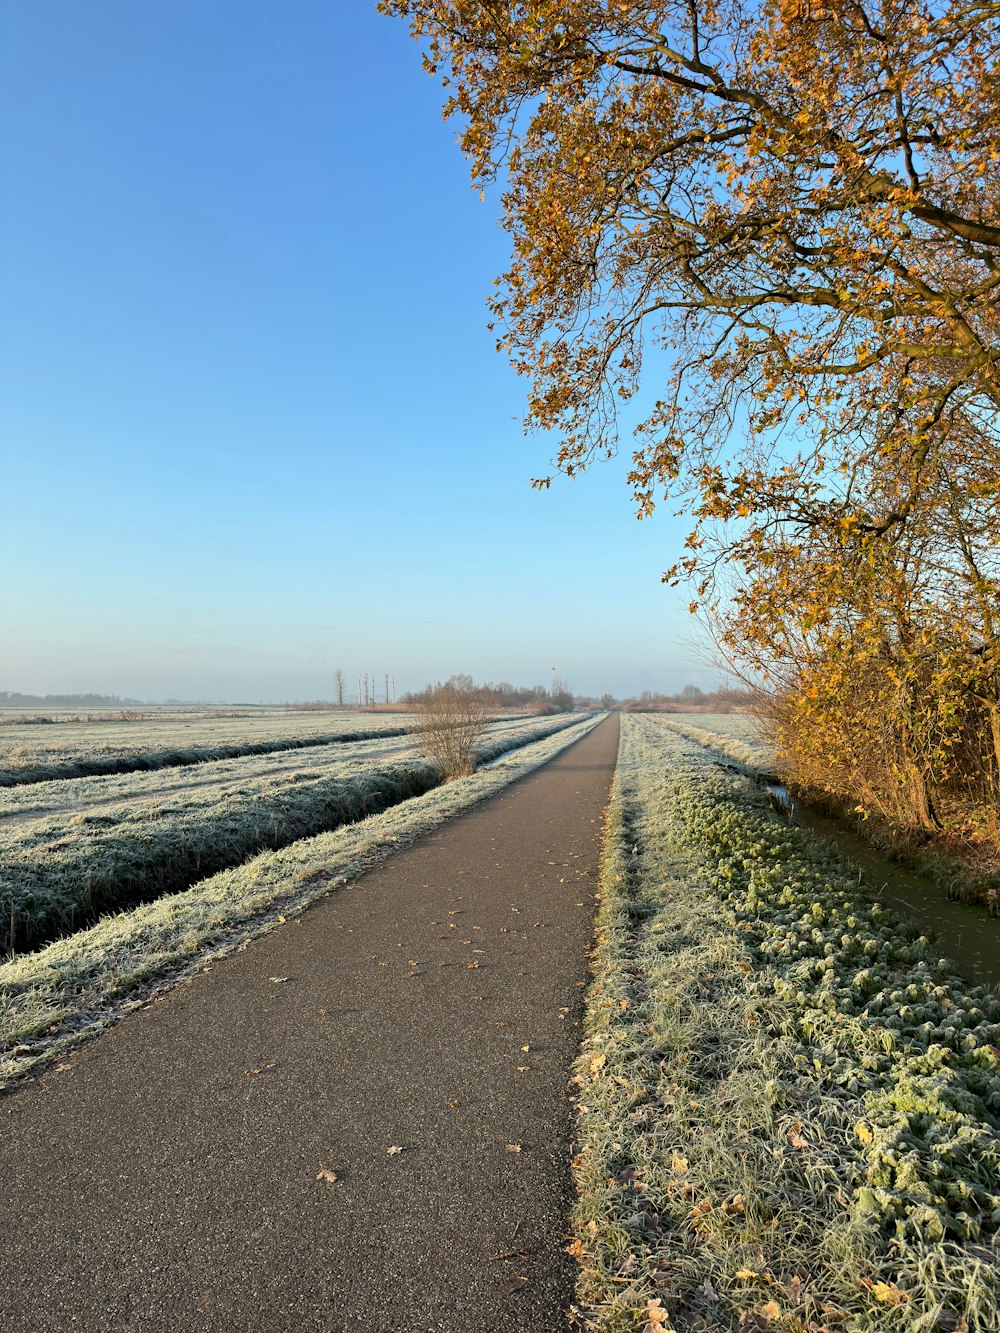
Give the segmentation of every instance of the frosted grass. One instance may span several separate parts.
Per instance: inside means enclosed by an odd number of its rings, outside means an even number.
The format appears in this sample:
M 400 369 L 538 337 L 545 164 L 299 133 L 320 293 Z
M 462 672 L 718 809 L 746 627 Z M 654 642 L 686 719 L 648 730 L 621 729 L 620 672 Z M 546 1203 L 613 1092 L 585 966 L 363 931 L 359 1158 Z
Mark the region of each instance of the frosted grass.
M 390 734 L 413 729 L 415 717 L 405 714 L 273 712 L 236 717 L 181 714 L 166 711 L 137 721 L 59 721 L 47 724 L 18 722 L 0 727 L 0 786 L 98 774 L 187 765 L 250 753 L 328 743 L 368 735 Z
M 206 876 L 232 866 L 266 848 L 274 849 L 383 809 L 438 785 L 439 773 L 421 754 L 419 742 L 406 738 L 351 747 L 345 759 L 339 746 L 311 754 L 309 762 L 279 773 L 275 756 L 208 765 L 195 781 L 183 770 L 173 773 L 173 784 L 156 790 L 157 775 L 139 775 L 67 784 L 72 788 L 87 786 L 92 803 L 73 813 L 15 812 L 0 824 L 0 932 L 7 935 L 7 948 L 33 948 L 104 913 L 179 890 Z M 497 723 L 485 734 L 480 750 L 489 756 L 567 725 L 568 718 L 559 715 L 530 723 Z M 128 793 L 129 799 L 93 804 L 94 788 Z M 28 801 L 32 788 L 16 792 L 8 804 Z M 64 784 L 49 783 L 45 792 L 57 799 Z
M 849 865 L 809 834 L 774 816 L 753 780 L 720 770 L 713 756 L 658 719 L 626 716 L 608 823 L 585 1041 L 576 1074 L 579 1150 L 573 1165 L 579 1193 L 571 1249 L 580 1262 L 578 1326 L 611 1333 L 676 1328 L 817 1330 L 852 1329 L 872 1333 L 993 1333 L 1000 1324 L 1000 1285 L 996 1249 L 1000 1207 L 1000 1001 L 981 988 L 970 987 L 911 930 L 860 894 Z
M 678 733 L 712 749 L 753 771 L 772 772 L 775 764 L 775 748 L 762 737 L 758 723 L 749 714 L 729 713 L 725 714 L 700 714 L 691 716 L 671 715 L 660 716 L 656 720 Z

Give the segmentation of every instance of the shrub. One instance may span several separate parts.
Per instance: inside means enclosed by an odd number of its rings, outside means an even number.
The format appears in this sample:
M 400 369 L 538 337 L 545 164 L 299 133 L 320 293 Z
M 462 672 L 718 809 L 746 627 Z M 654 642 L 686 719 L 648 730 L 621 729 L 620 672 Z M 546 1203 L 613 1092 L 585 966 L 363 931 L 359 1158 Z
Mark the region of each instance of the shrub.
M 478 748 L 482 740 L 488 719 L 486 708 L 475 690 L 453 681 L 430 688 L 418 703 L 420 721 L 416 729 L 428 758 L 439 770 L 445 780 L 471 774 L 475 770 Z

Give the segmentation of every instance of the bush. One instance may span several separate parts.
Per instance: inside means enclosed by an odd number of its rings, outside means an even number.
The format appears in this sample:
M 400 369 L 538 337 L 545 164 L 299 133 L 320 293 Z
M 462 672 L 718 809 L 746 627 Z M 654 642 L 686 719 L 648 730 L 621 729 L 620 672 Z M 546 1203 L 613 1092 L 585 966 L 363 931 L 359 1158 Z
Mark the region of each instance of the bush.
M 427 756 L 446 780 L 471 774 L 475 770 L 478 747 L 482 740 L 488 719 L 487 711 L 476 689 L 452 681 L 429 688 L 417 704 L 420 720 L 415 732 L 421 739 Z

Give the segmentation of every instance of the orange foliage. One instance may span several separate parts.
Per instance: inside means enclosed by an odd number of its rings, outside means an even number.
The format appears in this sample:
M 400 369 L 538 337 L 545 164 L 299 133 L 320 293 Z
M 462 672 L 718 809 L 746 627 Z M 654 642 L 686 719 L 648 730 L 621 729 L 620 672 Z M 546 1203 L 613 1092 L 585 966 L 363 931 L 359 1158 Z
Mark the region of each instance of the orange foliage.
M 501 347 L 529 382 L 527 425 L 558 434 L 557 468 L 571 475 L 617 449 L 618 408 L 645 388 L 644 361 L 659 377 L 633 449 L 630 479 L 640 517 L 668 496 L 692 519 L 685 551 L 664 577 L 693 579 L 699 602 L 722 616 L 723 642 L 741 660 L 777 679 L 835 749 L 846 704 L 883 711 L 892 695 L 902 785 L 925 784 L 967 750 L 971 733 L 994 783 L 1000 763 L 1000 441 L 996 420 L 1000 397 L 1000 2 L 980 0 L 382 0 L 382 11 L 405 17 L 423 43 L 427 69 L 442 76 L 477 188 L 499 179 L 514 255 L 491 303 Z M 847 685 L 882 674 L 886 683 L 862 698 Z M 918 823 L 935 818 L 918 790 Z

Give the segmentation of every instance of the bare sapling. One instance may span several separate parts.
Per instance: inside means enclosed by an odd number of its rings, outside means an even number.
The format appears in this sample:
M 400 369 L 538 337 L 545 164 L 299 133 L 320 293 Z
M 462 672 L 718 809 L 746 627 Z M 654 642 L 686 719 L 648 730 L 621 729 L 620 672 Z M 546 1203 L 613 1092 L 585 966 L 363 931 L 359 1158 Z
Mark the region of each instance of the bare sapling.
M 475 691 L 450 682 L 429 688 L 416 704 L 420 720 L 417 731 L 429 760 L 437 766 L 445 780 L 471 774 L 475 768 L 478 748 L 483 738 L 488 718 L 487 710 Z

